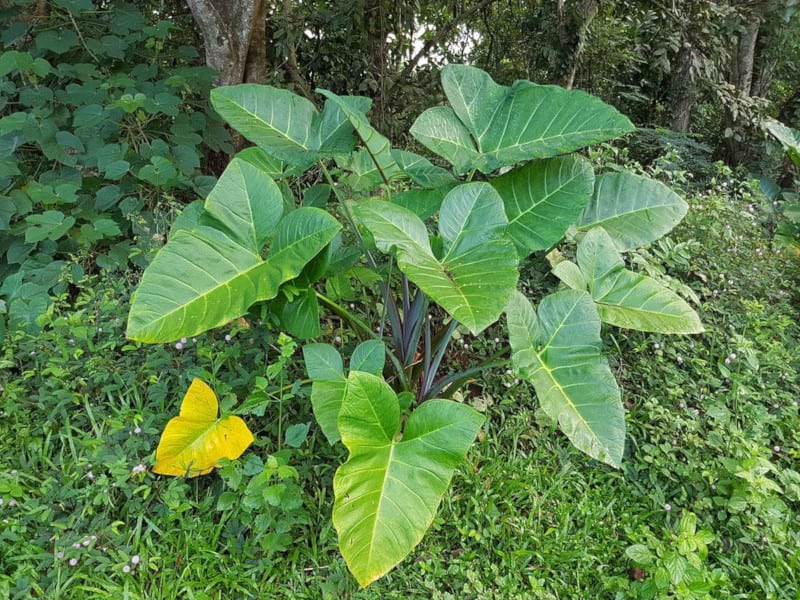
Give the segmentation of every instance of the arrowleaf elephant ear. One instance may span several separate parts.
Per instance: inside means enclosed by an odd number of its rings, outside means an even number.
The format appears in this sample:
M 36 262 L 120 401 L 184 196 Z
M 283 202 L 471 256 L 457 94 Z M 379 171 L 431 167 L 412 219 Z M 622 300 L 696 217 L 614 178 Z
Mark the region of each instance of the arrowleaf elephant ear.
M 442 85 L 451 106 L 430 108 L 421 114 L 410 129 L 411 133 L 420 143 L 452 164 L 459 174 L 475 169 L 489 174 L 502 166 L 510 166 L 523 161 L 566 154 L 587 146 L 616 138 L 635 129 L 629 119 L 601 100 L 584 92 L 520 80 L 509 86 L 498 85 L 483 70 L 465 65 L 447 65 L 441 70 Z
M 240 417 L 232 415 L 218 418 L 218 401 L 212 389 L 200 379 L 194 379 L 182 401 L 179 415 L 169 421 L 161 437 L 156 453 L 156 459 L 153 472 L 164 475 L 193 477 L 211 472 L 223 458 L 233 460 L 239 457 L 255 439 L 244 421 Z

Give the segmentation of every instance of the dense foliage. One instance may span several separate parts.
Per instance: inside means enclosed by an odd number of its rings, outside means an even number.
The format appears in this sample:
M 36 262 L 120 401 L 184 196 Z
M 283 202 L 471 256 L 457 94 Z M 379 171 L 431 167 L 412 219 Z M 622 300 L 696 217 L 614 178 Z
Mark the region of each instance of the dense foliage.
M 37 329 L 37 318 L 47 310 L 51 296 L 69 292 L 68 284 L 79 281 L 87 271 L 125 269 L 130 262 L 144 267 L 150 249 L 162 245 L 167 224 L 186 198 L 206 193 L 215 180 L 200 171 L 201 158 L 209 149 L 230 150 L 228 136 L 213 112 L 208 112 L 207 96 L 215 73 L 197 63 L 198 51 L 176 39 L 172 20 L 147 18 L 135 5 L 117 2 L 103 11 L 93 12 L 91 2 L 67 2 L 51 4 L 46 21 L 27 21 L 24 13 L 12 13 L 4 26 L 1 39 L 6 48 L 0 59 L 0 141 L 0 233 L 0 291 L 10 328 Z

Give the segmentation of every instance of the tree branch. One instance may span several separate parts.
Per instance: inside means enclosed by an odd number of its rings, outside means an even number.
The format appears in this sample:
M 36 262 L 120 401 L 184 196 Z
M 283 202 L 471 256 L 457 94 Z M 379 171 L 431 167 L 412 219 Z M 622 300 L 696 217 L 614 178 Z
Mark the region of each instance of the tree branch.
M 390 78 L 390 89 L 394 88 L 394 84 L 407 78 L 410 73 L 417 65 L 422 58 L 427 55 L 433 47 L 442 43 L 451 33 L 456 28 L 463 23 L 467 21 L 484 8 L 497 0 L 483 0 L 475 5 L 472 9 L 465 13 L 458 19 L 454 19 L 442 27 L 437 30 L 436 34 L 425 42 L 420 50 L 414 55 L 406 66 L 397 74 Z

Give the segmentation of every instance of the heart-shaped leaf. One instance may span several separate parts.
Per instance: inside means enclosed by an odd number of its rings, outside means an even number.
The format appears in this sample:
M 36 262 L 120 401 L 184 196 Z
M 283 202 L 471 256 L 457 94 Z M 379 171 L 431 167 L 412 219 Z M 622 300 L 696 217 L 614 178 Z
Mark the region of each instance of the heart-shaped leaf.
M 493 180 L 492 184 L 503 199 L 506 214 L 509 220 L 508 235 L 514 242 L 521 257 L 549 248 L 560 240 L 588 202 L 594 188 L 594 174 L 590 164 L 579 157 L 566 156 L 530 162 Z
M 546 158 L 571 152 L 583 147 L 618 137 L 633 130 L 633 126 L 627 118 L 597 98 L 580 91 L 540 85 L 521 80 L 509 87 L 496 84 L 487 73 L 474 67 L 463 65 L 447 65 L 442 70 L 442 85 L 452 107 L 437 107 L 423 112 L 411 128 L 412 135 L 432 151 L 447 159 L 460 174 L 475 168 L 487 174 L 502 166 L 536 158 Z
M 617 246 L 621 250 L 639 247 L 658 239 L 673 229 L 683 219 L 689 207 L 683 199 L 661 182 L 645 177 L 625 172 L 604 174 L 597 177 L 593 195 L 577 221 L 579 227 L 586 230 L 600 225 L 614 240 Z
M 378 248 L 384 252 L 396 252 L 398 267 L 432 299 L 476 335 L 499 317 L 515 288 L 518 277 L 516 250 L 505 235 L 507 221 L 499 194 L 487 183 L 471 183 L 457 186 L 444 198 L 439 215 L 439 227 L 444 246 L 441 260 L 434 255 L 424 223 L 413 213 L 397 205 L 380 201 L 361 202 L 355 209 L 356 215 L 372 235 Z
M 347 391 L 348 379 L 345 375 L 341 356 L 337 350 L 329 344 L 316 343 L 303 346 L 303 353 L 307 372 L 312 382 L 311 402 L 316 420 L 331 445 L 339 441 L 340 437 L 337 422 L 341 405 Z M 378 375 L 383 371 L 385 360 L 385 344 L 379 340 L 367 340 L 358 345 L 353 352 L 350 362 L 350 372 L 360 371 Z
M 281 192 L 272 180 L 250 164 L 234 158 L 208 198 L 194 230 L 179 230 L 159 252 L 144 274 L 133 298 L 128 320 L 127 335 L 131 339 L 150 342 L 169 342 L 179 338 L 193 336 L 243 315 L 256 302 L 275 298 L 281 284 L 299 275 L 305 265 L 327 245 L 340 228 L 339 223 L 325 211 L 312 208 L 300 208 L 281 218 L 283 203 Z M 261 248 L 268 238 L 272 239 L 269 253 L 262 259 Z
M 483 421 L 483 417 L 469 406 L 448 400 L 429 400 L 411 414 L 400 437 L 401 412 L 397 396 L 385 381 L 371 374 L 351 371 L 346 395 L 337 421 L 343 442 L 349 451 L 349 459 L 337 470 L 334 481 L 333 521 L 338 533 L 340 549 L 350 570 L 363 587 L 382 576 L 407 556 L 420 541 L 431 524 L 456 467 L 462 462 Z
M 212 389 L 200 379 L 194 379 L 182 402 L 179 416 L 172 418 L 168 423 L 161 437 L 156 453 L 154 472 L 165 475 L 192 477 L 208 473 L 219 465 L 220 460 L 224 458 L 231 460 L 238 458 L 253 441 L 254 437 L 240 417 L 231 415 L 218 418 L 218 401 Z
M 685 301 L 650 277 L 627 270 L 611 238 L 603 229 L 598 227 L 589 231 L 578 246 L 577 255 L 578 264 L 602 320 L 616 326 L 644 331 L 671 334 L 689 334 L 702 333 L 704 329 L 697 314 Z
M 591 297 L 585 292 L 567 290 L 546 296 L 539 305 L 538 315 L 529 301 L 519 292 L 515 293 L 507 308 L 507 314 L 513 367 L 518 376 L 532 382 L 544 412 L 557 422 L 562 430 L 576 447 L 590 456 L 618 468 L 624 455 L 625 423 L 619 388 L 606 360 L 601 353 L 602 344 L 600 336 L 601 322 Z
M 285 90 L 257 84 L 242 84 L 212 89 L 211 100 L 214 108 L 230 125 L 273 157 L 304 169 L 319 159 L 351 152 L 356 142 L 350 122 L 334 103 L 326 102 L 322 113 L 318 113 L 310 101 Z M 363 108 L 365 99 L 358 99 L 358 105 Z
M 317 91 L 326 97 L 338 107 L 354 127 L 356 134 L 363 144 L 370 158 L 380 174 L 382 181 L 387 182 L 401 173 L 400 169 L 392 155 L 390 142 L 371 125 L 366 117 L 366 113 L 371 103 L 367 98 L 352 96 L 339 96 L 327 90 L 319 89 Z

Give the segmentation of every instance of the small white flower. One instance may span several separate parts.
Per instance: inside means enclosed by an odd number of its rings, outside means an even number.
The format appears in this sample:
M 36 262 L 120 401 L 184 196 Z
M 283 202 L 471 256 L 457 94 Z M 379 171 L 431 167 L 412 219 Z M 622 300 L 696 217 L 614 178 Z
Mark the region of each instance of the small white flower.
M 122 567 L 122 570 L 124 573 L 128 573 L 132 570 L 131 569 L 130 565 L 127 565 L 127 564 Z
M 777 445 L 773 447 L 773 451 L 776 453 L 779 453 L 781 451 L 781 447 Z
M 672 508 L 670 504 L 668 503 L 663 506 L 664 510 L 668 512 L 671 511 Z
M 133 467 L 132 472 L 135 473 L 141 473 L 146 471 L 145 465 L 141 464 L 141 463 Z
M 133 431 L 133 432 L 135 435 L 139 435 L 142 433 L 142 429 L 138 426 L 136 426 Z
M 131 563 L 135 565 L 137 565 L 140 563 L 140 559 L 139 555 L 133 555 L 131 558 Z
M 76 558 L 71 558 L 69 561 L 69 565 L 74 567 L 75 566 L 78 564 L 78 559 Z

